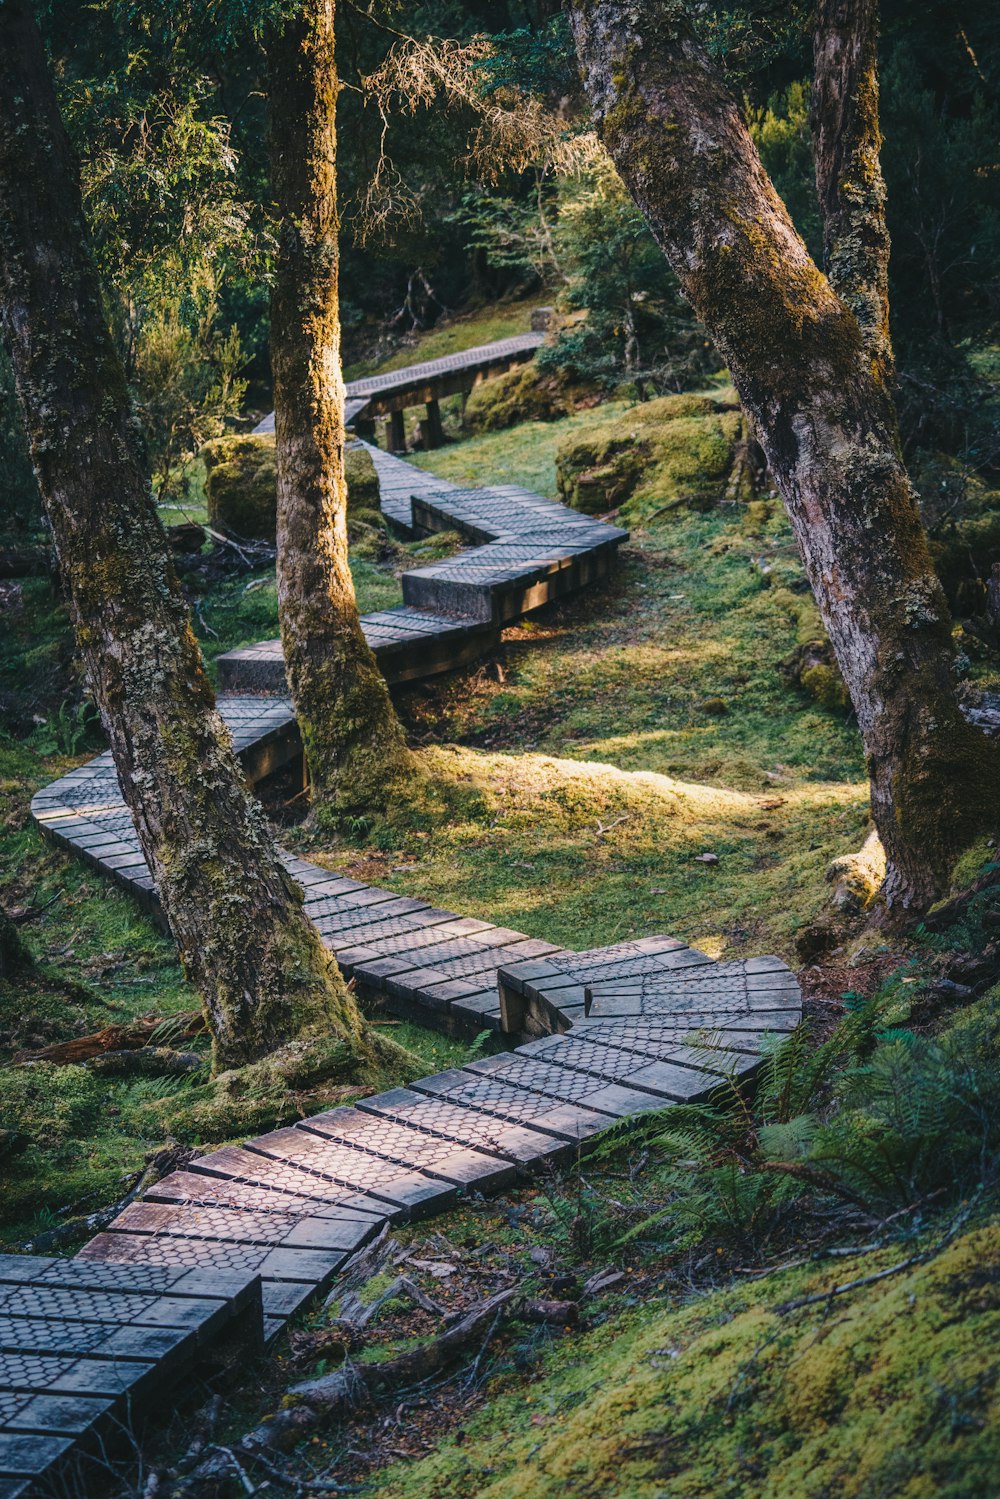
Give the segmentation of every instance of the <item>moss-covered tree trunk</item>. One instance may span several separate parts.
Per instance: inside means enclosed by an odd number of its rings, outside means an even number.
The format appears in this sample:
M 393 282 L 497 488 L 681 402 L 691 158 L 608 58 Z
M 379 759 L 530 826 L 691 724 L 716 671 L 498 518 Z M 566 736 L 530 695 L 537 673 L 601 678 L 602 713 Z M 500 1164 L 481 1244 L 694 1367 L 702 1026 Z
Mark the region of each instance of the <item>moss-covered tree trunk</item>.
M 891 380 L 894 364 L 889 325 L 888 275 L 890 244 L 885 215 L 886 191 L 879 158 L 881 143 L 877 57 L 879 0 L 818 0 L 813 35 L 814 69 L 811 118 L 817 189 L 824 224 L 824 266 L 832 288 L 856 316 L 877 380 L 886 385 Z
M 874 819 L 887 854 L 886 901 L 892 907 L 924 908 L 945 889 L 955 858 L 981 828 L 1000 766 L 997 750 L 964 720 L 957 701 L 948 610 L 932 564 L 914 493 L 897 449 L 894 406 L 854 314 L 812 261 L 759 159 L 736 100 L 694 34 L 685 6 L 676 0 L 571 0 L 570 13 L 587 93 L 603 140 L 730 370 L 788 509 L 812 587 L 854 704 L 867 757 Z
M 262 813 L 247 788 L 208 683 L 151 494 L 122 368 L 111 341 L 82 211 L 78 169 L 61 123 L 41 41 L 28 0 L 0 0 L 0 324 L 10 352 L 33 461 L 68 593 L 78 645 L 114 756 L 119 779 L 188 973 L 202 993 L 219 1065 L 233 1065 L 263 1056 L 290 1038 L 338 1036 L 359 1045 L 363 1029 L 352 997 L 303 910 L 299 893 L 283 868 Z
M 387 789 L 411 772 L 411 763 L 386 685 L 361 630 L 349 564 L 344 467 L 344 393 L 340 361 L 336 171 L 336 108 L 339 85 L 335 61 L 334 0 L 307 0 L 300 13 L 273 36 L 269 44 L 271 182 L 278 220 L 278 256 L 271 302 L 271 352 L 274 389 L 278 483 L 278 596 L 286 672 L 304 742 L 315 800 L 336 810 L 367 809 L 383 803 Z

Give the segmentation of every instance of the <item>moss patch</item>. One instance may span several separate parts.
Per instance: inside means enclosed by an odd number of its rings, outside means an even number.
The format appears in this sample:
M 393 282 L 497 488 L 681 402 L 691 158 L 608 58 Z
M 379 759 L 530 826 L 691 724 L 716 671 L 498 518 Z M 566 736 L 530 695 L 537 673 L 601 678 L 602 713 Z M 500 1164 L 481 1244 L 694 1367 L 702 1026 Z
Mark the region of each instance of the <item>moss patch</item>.
M 929 1263 L 831 1304 L 783 1317 L 774 1310 L 782 1301 L 836 1284 L 838 1272 L 794 1271 L 701 1299 L 683 1312 L 640 1305 L 548 1357 L 532 1385 L 498 1379 L 494 1397 L 461 1435 L 421 1462 L 380 1475 L 380 1492 L 390 1499 L 554 1498 L 573 1493 L 656 1499 L 712 1499 L 725 1493 L 753 1499 L 867 1499 L 871 1494 L 968 1499 L 988 1492 L 998 1458 L 1000 1295 L 1000 1227 L 993 1223 L 959 1239 Z M 859 1278 L 890 1266 L 899 1250 L 850 1259 L 850 1276 Z
M 664 397 L 635 406 L 602 421 L 595 421 L 560 445 L 556 460 L 559 493 L 567 504 L 590 513 L 602 513 L 621 506 L 626 519 L 639 520 L 677 501 L 702 510 L 723 499 L 743 424 L 734 399 L 695 394 Z
M 465 406 L 464 425 L 472 433 L 503 430 L 527 421 L 550 421 L 569 414 L 570 402 L 555 376 L 542 373 L 533 361 L 480 384 L 473 389 Z
M 206 471 L 205 488 L 209 520 L 213 526 L 241 537 L 274 541 L 276 526 L 276 497 L 277 477 L 274 435 L 255 436 L 224 436 L 204 445 L 201 455 Z M 373 514 L 380 519 L 378 482 L 372 459 L 361 447 L 349 447 L 345 452 L 345 471 L 347 483 L 349 515 Z

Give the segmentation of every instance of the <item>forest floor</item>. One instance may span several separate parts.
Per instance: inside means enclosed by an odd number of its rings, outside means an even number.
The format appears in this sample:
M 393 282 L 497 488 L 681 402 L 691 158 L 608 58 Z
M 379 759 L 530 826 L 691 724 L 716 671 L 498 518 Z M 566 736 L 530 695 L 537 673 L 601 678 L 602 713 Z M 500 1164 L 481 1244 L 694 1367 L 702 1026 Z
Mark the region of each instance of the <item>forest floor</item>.
M 869 1079 L 858 1110 L 882 1156 L 867 1185 L 848 1173 L 854 1197 L 776 1198 L 757 1162 L 759 1119 L 706 1151 L 700 1134 L 668 1141 L 669 1119 L 612 1139 L 588 1162 L 396 1234 L 392 1259 L 360 1289 L 369 1304 L 389 1291 L 351 1356 L 360 1362 L 396 1357 L 439 1334 L 444 1320 L 505 1289 L 573 1304 L 564 1321 L 495 1323 L 456 1365 L 326 1422 L 273 1472 L 248 1464 L 254 1491 L 320 1495 L 332 1481 L 403 1499 L 586 1495 L 825 1499 L 832 1495 L 983 1498 L 996 1493 L 1000 1290 L 1000 1218 L 995 1169 L 1000 1080 L 996 1041 L 1000 987 L 977 962 L 1000 919 L 985 847 L 966 869 L 985 889 L 942 933 L 854 932 L 800 974 L 815 1038 L 869 1016 L 863 1042 L 844 1040 L 851 1066 Z M 282 813 L 281 841 L 330 867 L 575 948 L 667 931 L 721 958 L 776 951 L 797 965 L 796 939 L 825 906 L 829 860 L 857 849 L 866 833 L 866 785 L 854 726 L 789 685 L 779 668 L 795 643 L 802 573 L 779 506 L 674 512 L 634 532 L 611 582 L 506 630 L 500 650 L 477 669 L 401 691 L 398 704 L 424 770 L 417 795 L 386 818 L 329 836 Z M 43 843 L 28 820 L 30 794 L 100 747 L 76 693 L 65 612 L 42 580 L 20 584 L 0 653 L 0 690 L 19 735 L 0 735 L 0 868 L 23 935 L 43 966 L 29 993 L 0 980 L 0 1059 L 136 1016 L 175 1017 L 196 1008 L 168 940 L 104 880 Z M 20 1132 L 28 1146 L 0 1161 L 0 1241 L 15 1246 L 119 1197 L 156 1148 L 147 1106 L 184 1082 L 108 1082 L 79 1067 L 0 1067 L 0 1127 Z M 226 1445 L 281 1404 L 288 1383 L 335 1369 L 345 1347 L 337 1303 L 309 1313 L 238 1391 L 193 1390 L 146 1458 L 168 1469 L 196 1431 Z M 417 461 L 463 483 L 515 482 L 555 495 L 555 447 L 587 414 L 454 443 Z M 274 587 L 264 570 L 208 588 L 195 618 L 207 655 L 276 632 Z M 393 603 L 412 549 L 355 561 L 362 610 Z M 433 1072 L 466 1059 L 471 1049 L 413 1025 L 392 1030 Z M 431 1310 L 392 1290 L 399 1273 L 419 1284 Z M 804 1104 L 778 1121 L 809 1141 Z M 823 1076 L 819 1111 L 834 1109 L 840 1083 Z M 967 1099 L 980 1131 L 947 1112 Z M 851 1285 L 833 1296 L 789 1307 L 802 1297 Z M 234 1474 L 219 1493 L 251 1492 Z

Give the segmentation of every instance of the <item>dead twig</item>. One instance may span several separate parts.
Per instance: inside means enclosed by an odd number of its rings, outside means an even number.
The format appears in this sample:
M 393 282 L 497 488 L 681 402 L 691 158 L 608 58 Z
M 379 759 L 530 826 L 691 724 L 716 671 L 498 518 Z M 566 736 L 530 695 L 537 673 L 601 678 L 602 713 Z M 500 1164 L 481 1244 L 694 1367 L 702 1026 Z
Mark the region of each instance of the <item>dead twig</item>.
M 782 1316 L 806 1306 L 832 1302 L 835 1298 L 861 1288 L 881 1282 L 927 1262 L 943 1251 L 952 1241 L 968 1219 L 972 1211 L 971 1202 L 958 1214 L 942 1237 L 927 1249 L 916 1253 L 885 1269 L 830 1288 L 826 1291 L 794 1299 L 775 1306 L 774 1311 Z

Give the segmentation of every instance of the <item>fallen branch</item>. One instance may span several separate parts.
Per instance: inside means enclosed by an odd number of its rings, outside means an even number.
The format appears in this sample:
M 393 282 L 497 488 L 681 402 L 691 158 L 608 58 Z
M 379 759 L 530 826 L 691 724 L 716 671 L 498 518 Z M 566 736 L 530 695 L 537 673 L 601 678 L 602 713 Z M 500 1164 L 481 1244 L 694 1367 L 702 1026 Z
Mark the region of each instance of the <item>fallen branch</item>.
M 112 1024 L 96 1032 L 64 1042 L 50 1045 L 39 1050 L 18 1052 L 13 1060 L 18 1063 L 44 1061 L 62 1065 L 79 1064 L 106 1053 L 130 1051 L 148 1047 L 150 1040 L 169 1025 L 175 1039 L 190 1039 L 206 1030 L 201 1010 L 192 1010 L 170 1017 L 158 1017 L 129 1024 Z
M 370 1364 L 346 1363 L 336 1371 L 292 1386 L 286 1397 L 284 1408 L 243 1437 L 224 1457 L 220 1451 L 194 1469 L 175 1492 L 179 1495 L 194 1492 L 200 1485 L 217 1481 L 229 1467 L 228 1453 L 234 1450 L 244 1461 L 253 1462 L 259 1455 L 270 1472 L 269 1454 L 290 1449 L 322 1421 L 389 1390 L 412 1385 L 454 1365 L 474 1346 L 478 1355 L 519 1304 L 524 1294 L 521 1284 L 502 1291 L 473 1307 L 461 1320 L 430 1341 L 383 1362 Z
M 170 1077 L 183 1077 L 208 1070 L 208 1056 L 190 1052 L 183 1052 L 161 1046 L 146 1046 L 133 1049 L 110 1050 L 91 1058 L 87 1065 L 91 1071 L 100 1075 L 118 1078 L 163 1076 Z
M 916 1253 L 885 1269 L 830 1288 L 824 1291 L 793 1299 L 775 1306 L 774 1311 L 782 1316 L 807 1306 L 830 1302 L 837 1297 L 883 1281 L 929 1261 L 946 1248 L 952 1241 L 971 1214 L 972 1207 L 971 1203 L 956 1217 L 944 1235 L 926 1250 Z
M 71 1244 L 83 1237 L 89 1237 L 102 1231 L 128 1206 L 142 1195 L 152 1185 L 174 1170 L 183 1169 L 199 1152 L 196 1148 L 172 1145 L 158 1150 L 148 1157 L 144 1168 L 128 1178 L 129 1184 L 124 1195 L 114 1202 L 93 1213 L 72 1218 L 55 1228 L 37 1235 L 34 1239 L 19 1246 L 20 1251 L 30 1253 L 42 1253 Z

